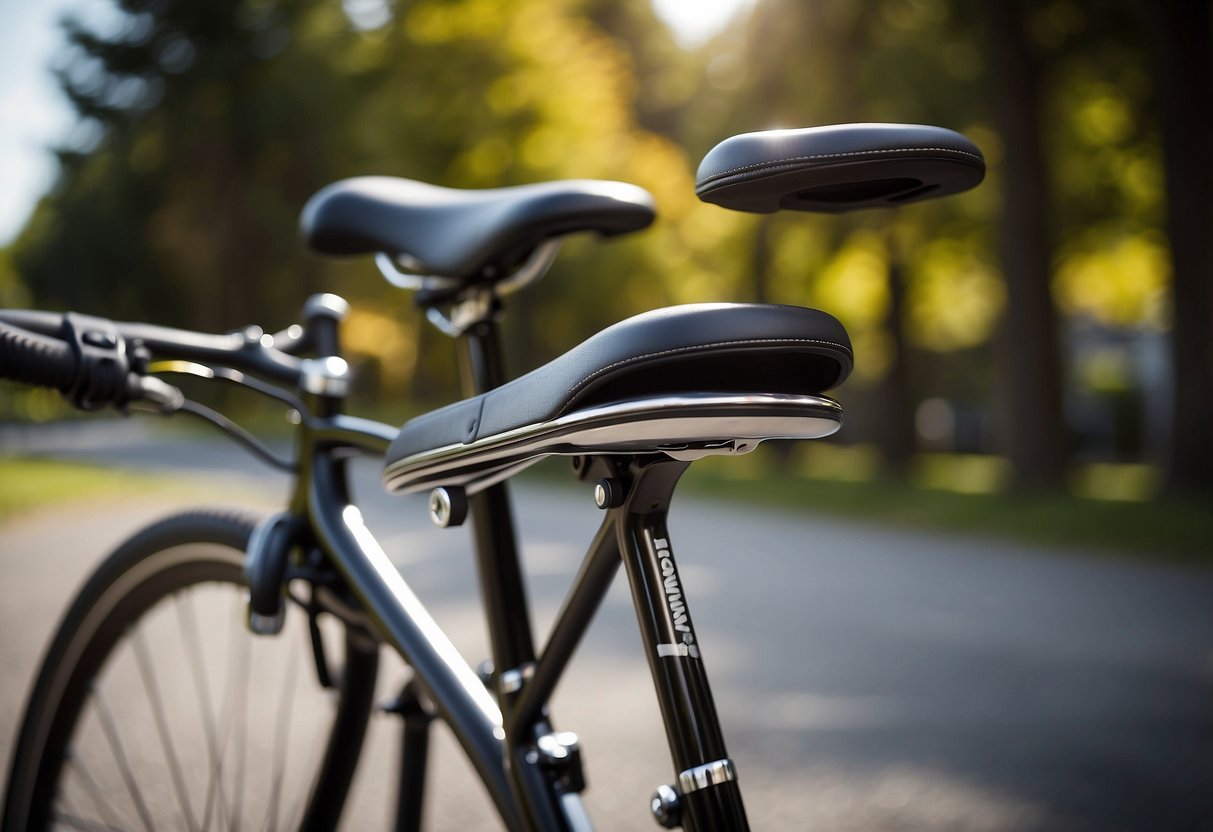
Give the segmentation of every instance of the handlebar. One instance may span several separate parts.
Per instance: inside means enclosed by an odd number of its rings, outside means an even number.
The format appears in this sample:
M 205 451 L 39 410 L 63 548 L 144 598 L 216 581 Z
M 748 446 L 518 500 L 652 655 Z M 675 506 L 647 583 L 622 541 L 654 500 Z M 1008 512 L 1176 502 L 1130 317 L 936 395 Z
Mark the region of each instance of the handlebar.
M 0 310 L 0 377 L 59 390 L 77 406 L 88 410 L 109 405 L 121 407 L 134 400 L 146 401 L 163 410 L 175 410 L 181 403 L 181 393 L 161 380 L 143 374 L 150 359 L 170 359 L 219 364 L 282 383 L 299 384 L 303 364 L 296 354 L 309 350 L 311 338 L 300 326 L 269 336 L 256 327 L 222 335 L 208 334 L 138 323 L 121 323 L 70 312 L 63 314 L 24 310 Z
M 11 326 L 0 320 L 0 377 L 28 384 L 53 388 L 67 394 L 73 385 L 76 375 L 76 360 L 66 342 Z

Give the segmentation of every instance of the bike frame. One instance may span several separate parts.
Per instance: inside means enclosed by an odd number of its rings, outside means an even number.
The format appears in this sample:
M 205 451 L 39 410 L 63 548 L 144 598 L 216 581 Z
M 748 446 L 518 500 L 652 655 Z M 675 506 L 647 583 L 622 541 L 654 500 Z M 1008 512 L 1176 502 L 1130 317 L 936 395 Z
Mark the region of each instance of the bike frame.
M 350 496 L 342 450 L 354 448 L 382 455 L 396 430 L 339 414 L 340 399 L 314 395 L 308 405 L 319 416 L 300 425 L 300 467 L 292 510 L 305 514 L 318 543 L 365 609 L 375 630 L 414 670 L 416 684 L 406 689 L 406 741 L 400 793 L 420 795 L 425 771 L 425 727 L 432 713 L 446 722 L 477 771 L 508 829 L 579 830 L 591 828 L 578 794 L 584 783 L 575 736 L 553 732 L 546 705 L 619 569 L 624 564 L 678 779 L 677 820 L 693 830 L 748 830 L 739 790 L 724 742 L 666 526 L 669 501 L 678 478 L 689 464 L 661 456 L 577 458 L 574 463 L 583 480 L 593 473 L 611 477 L 625 497 L 606 512 L 541 651 L 535 649 L 506 483 L 495 484 L 469 499 L 483 603 L 491 643 L 494 697 L 432 618 L 368 530 Z M 461 337 L 466 393 L 481 393 L 503 382 L 496 324 L 491 319 L 474 325 Z M 398 819 L 399 828 L 412 828 L 420 820 L 414 808 Z
M 674 487 L 688 464 L 663 454 L 574 457 L 574 469 L 581 479 L 610 483 L 605 515 L 540 652 L 535 649 L 506 482 L 491 486 L 469 498 L 481 591 L 492 651 L 491 691 L 438 626 L 365 525 L 351 495 L 345 462 L 356 452 L 383 457 L 398 429 L 342 413 L 347 380 L 341 377 L 338 325 L 346 304 L 335 296 L 316 296 L 305 307 L 306 327 L 266 337 L 256 328 L 220 337 L 136 324 L 115 324 L 126 339 L 140 342 L 156 356 L 232 367 L 300 387 L 301 409 L 296 444 L 293 489 L 286 514 L 305 530 L 303 543 L 319 548 L 361 604 L 361 611 L 329 609 L 354 618 L 397 651 L 415 674 L 394 709 L 406 719 L 397 829 L 419 829 L 429 721 L 436 716 L 448 725 L 484 783 L 506 827 L 512 830 L 584 830 L 592 828 L 579 797 L 584 781 L 575 734 L 553 731 L 546 705 L 622 564 L 626 572 L 678 782 L 654 795 L 653 810 L 663 824 L 704 832 L 748 830 L 733 765 L 729 760 L 665 521 Z M 497 328 L 491 314 L 460 333 L 461 367 L 467 396 L 484 392 L 504 382 Z M 318 829 L 336 822 L 360 743 L 336 743 L 326 757 L 319 786 L 331 795 L 314 819 Z M 63 318 L 47 313 L 6 311 L 3 318 L 37 333 L 57 335 Z M 369 714 L 362 708 L 338 716 L 338 731 L 362 732 Z M 294 355 L 308 348 L 320 358 L 300 359 Z

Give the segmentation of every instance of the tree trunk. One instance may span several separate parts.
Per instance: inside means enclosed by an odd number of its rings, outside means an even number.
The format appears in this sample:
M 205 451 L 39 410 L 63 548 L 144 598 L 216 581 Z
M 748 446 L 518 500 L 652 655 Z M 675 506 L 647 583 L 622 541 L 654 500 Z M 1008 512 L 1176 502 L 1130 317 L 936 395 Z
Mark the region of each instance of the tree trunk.
M 1152 39 L 1155 68 L 1155 85 L 1161 126 L 1166 192 L 1166 227 L 1170 242 L 1172 265 L 1171 303 L 1173 311 L 1172 354 L 1175 392 L 1171 442 L 1165 482 L 1170 491 L 1213 491 L 1213 255 L 1213 118 L 1213 13 L 1205 0 L 1150 0 L 1139 4 Z
M 887 276 L 889 296 L 889 304 L 886 320 L 886 328 L 890 338 L 892 353 L 887 372 L 874 389 L 873 401 L 879 414 L 875 422 L 875 440 L 888 473 L 899 478 L 907 477 L 916 447 L 916 439 L 909 374 L 908 347 L 905 331 L 906 274 L 893 228 L 886 234 L 888 257 Z
M 1067 446 L 1061 403 L 1061 375 L 1056 315 L 1049 287 L 1052 250 L 1048 221 L 1048 192 L 1040 126 L 1039 64 L 1026 35 L 1023 7 L 1017 0 L 994 0 L 984 5 L 994 121 L 1004 144 L 999 254 L 1007 290 L 1007 305 L 998 336 L 997 383 L 1002 443 L 1014 469 L 1014 485 L 1018 488 L 1052 488 L 1062 486 L 1067 462 Z

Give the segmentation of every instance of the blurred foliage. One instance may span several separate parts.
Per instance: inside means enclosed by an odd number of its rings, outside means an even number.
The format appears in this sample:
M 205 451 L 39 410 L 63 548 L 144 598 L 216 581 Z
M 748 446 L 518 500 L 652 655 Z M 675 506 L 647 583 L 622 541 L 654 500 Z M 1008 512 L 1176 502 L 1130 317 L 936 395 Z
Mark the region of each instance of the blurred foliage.
M 1213 563 L 1213 518 L 1206 501 L 1165 497 L 1143 500 L 1152 490 L 1154 470 L 1137 466 L 1078 466 L 1076 473 L 1076 494 L 1051 493 L 1009 495 L 995 491 L 990 480 L 1006 475 L 1003 460 L 962 457 L 955 459 L 927 458 L 918 464 L 924 487 L 911 489 L 884 479 L 854 478 L 849 465 L 839 466 L 839 477 L 817 476 L 798 467 L 787 473 L 769 464 L 734 465 L 742 460 L 710 459 L 691 467 L 684 479 L 684 488 L 703 497 L 733 503 L 742 499 L 766 508 L 791 507 L 883 525 L 972 534 L 976 540 L 1002 538 L 1096 554 L 1110 554 L 1154 562 L 1164 561 L 1206 567 Z M 825 443 L 802 443 L 807 450 L 828 447 Z
M 271 329 L 290 322 L 305 295 L 322 289 L 347 295 L 354 304 L 347 340 L 374 386 L 425 401 L 453 398 L 453 351 L 366 262 L 330 262 L 308 255 L 294 237 L 298 212 L 310 194 L 339 177 L 363 174 L 397 175 L 454 187 L 490 187 L 568 177 L 622 178 L 651 190 L 661 211 L 654 229 L 617 242 L 573 239 L 541 288 L 511 299 L 506 335 L 519 372 L 545 361 L 612 321 L 659 305 L 710 300 L 755 300 L 820 306 L 843 319 L 856 345 L 857 376 L 840 395 L 870 411 L 847 428 L 846 441 L 871 439 L 877 417 L 911 423 L 913 403 L 936 398 L 989 409 L 990 346 L 1007 298 L 995 258 L 994 220 L 999 211 L 1005 149 L 989 115 L 989 68 L 979 32 L 982 7 L 953 0 L 761 0 L 750 14 L 695 51 L 681 50 L 643 0 L 117 0 L 122 14 L 110 32 L 65 23 L 74 47 L 59 74 L 84 126 L 85 143 L 61 150 L 62 174 L 0 264 L 0 305 L 35 304 L 217 330 L 255 321 Z M 1042 107 L 1054 234 L 1054 295 L 1060 313 L 1120 332 L 1168 329 L 1170 265 L 1163 228 L 1162 155 L 1149 56 L 1131 0 L 1030 0 L 1017 5 L 1046 73 Z M 903 121 L 941 124 L 967 133 L 984 151 L 991 168 L 986 185 L 955 199 L 845 217 L 745 216 L 694 199 L 694 164 L 719 139 L 748 130 L 848 121 Z M 881 385 L 902 378 L 911 394 L 894 407 Z

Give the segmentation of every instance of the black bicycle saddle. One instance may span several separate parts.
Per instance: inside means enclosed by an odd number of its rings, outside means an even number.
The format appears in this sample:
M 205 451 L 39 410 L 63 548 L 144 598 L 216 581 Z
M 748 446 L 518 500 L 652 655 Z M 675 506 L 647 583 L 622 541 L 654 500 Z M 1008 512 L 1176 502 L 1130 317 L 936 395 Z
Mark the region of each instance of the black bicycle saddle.
M 412 490 L 433 481 L 460 482 L 552 450 L 558 433 L 570 427 L 585 428 L 580 416 L 629 402 L 627 420 L 611 432 L 600 425 L 581 431 L 580 448 L 566 447 L 566 453 L 624 441 L 633 449 L 652 450 L 696 435 L 706 427 L 713 439 L 728 440 L 731 432 L 761 441 L 767 420 L 787 412 L 840 421 L 834 402 L 814 397 L 844 381 L 852 369 L 852 349 L 843 325 L 827 313 L 802 307 L 752 304 L 695 304 L 653 310 L 611 326 L 551 362 L 500 387 L 415 418 L 404 425 L 387 454 L 384 480 L 391 490 Z M 689 428 L 685 421 L 666 432 L 643 429 L 641 421 L 667 418 L 673 412 L 696 423 Z M 502 447 L 524 437 L 529 444 L 502 452 Z M 782 428 L 764 438 L 802 434 Z
M 410 257 L 418 269 L 431 275 L 461 279 L 504 277 L 545 240 L 576 232 L 591 231 L 608 237 L 648 227 L 656 216 L 652 197 L 644 189 L 624 183 L 592 180 L 569 180 L 483 190 L 452 189 L 396 177 L 356 177 L 331 184 L 310 198 L 301 216 L 301 232 L 307 244 L 317 252 L 332 255 L 386 254 Z
M 899 124 L 845 124 L 802 129 L 764 131 L 738 135 L 721 142 L 705 156 L 696 173 L 696 193 L 703 201 L 746 212 L 771 213 L 782 209 L 834 213 L 874 207 L 893 207 L 915 201 L 949 195 L 974 187 L 984 178 L 985 162 L 979 148 L 961 134 L 941 127 Z

